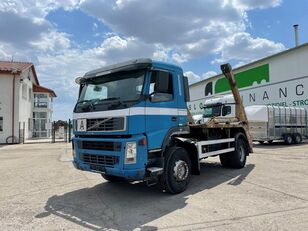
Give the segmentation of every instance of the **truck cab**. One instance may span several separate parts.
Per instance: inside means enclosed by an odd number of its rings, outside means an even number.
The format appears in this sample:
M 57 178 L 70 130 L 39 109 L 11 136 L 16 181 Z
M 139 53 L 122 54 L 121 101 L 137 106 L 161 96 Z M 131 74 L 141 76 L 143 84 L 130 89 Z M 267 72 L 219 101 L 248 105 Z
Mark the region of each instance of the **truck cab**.
M 188 86 L 188 81 L 180 67 L 160 62 L 156 62 L 149 59 L 139 59 L 90 71 L 76 81 L 80 84 L 79 98 L 74 109 L 74 136 L 73 140 L 74 164 L 77 169 L 102 173 L 105 178 L 124 178 L 128 180 L 140 180 L 145 179 L 148 169 L 154 166 L 161 166 L 160 154 L 167 144 L 171 135 L 188 133 L 186 103 L 189 99 Z
M 203 110 L 202 114 L 198 115 L 196 115 L 193 117 L 196 123 L 200 124 L 208 122 L 211 118 L 216 117 L 224 117 L 228 118 L 235 117 L 235 111 L 236 109 L 234 99 L 232 95 L 222 95 L 220 96 L 214 97 L 206 100 L 203 105 Z
M 191 174 L 200 174 L 200 160 L 213 156 L 219 155 L 222 166 L 232 168 L 241 168 L 245 166 L 247 156 L 252 150 L 244 117 L 239 117 L 234 120 L 223 123 L 213 121 L 208 125 L 194 125 L 186 105 L 189 100 L 189 92 L 188 79 L 184 76 L 181 67 L 148 59 L 138 59 L 90 71 L 75 81 L 80 85 L 78 100 L 74 109 L 73 164 L 77 169 L 101 174 L 107 181 L 118 181 L 125 180 L 132 181 L 141 180 L 150 185 L 159 184 L 162 189 L 170 193 L 179 193 L 185 190 L 190 180 Z M 231 67 L 223 64 L 222 69 L 231 82 L 234 78 Z M 237 90 L 236 85 L 231 88 Z

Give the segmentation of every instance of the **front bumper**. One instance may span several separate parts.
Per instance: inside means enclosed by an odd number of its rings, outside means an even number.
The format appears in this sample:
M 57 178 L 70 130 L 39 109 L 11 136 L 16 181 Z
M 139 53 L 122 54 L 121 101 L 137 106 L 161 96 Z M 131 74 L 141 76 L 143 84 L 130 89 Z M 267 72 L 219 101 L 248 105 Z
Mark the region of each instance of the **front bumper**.
M 138 145 L 138 141 L 146 137 L 142 135 L 136 135 L 129 138 L 94 138 L 74 137 L 73 140 L 74 151 L 75 153 L 73 163 L 75 167 L 80 170 L 88 171 L 92 172 L 101 173 L 122 177 L 128 180 L 143 180 L 146 175 L 147 153 L 147 145 Z M 137 150 L 136 163 L 132 164 L 125 164 L 125 152 L 126 142 L 137 142 Z M 92 147 L 88 145 L 85 149 L 84 145 L 84 141 L 96 142 L 96 144 L 109 142 L 110 143 L 114 142 L 118 144 L 121 144 L 119 149 L 114 150 L 101 150 L 101 148 Z M 100 159 L 104 159 L 108 159 L 112 158 L 117 160 L 111 165 L 109 164 L 99 163 L 95 160 Z M 87 155 L 87 159 L 85 162 L 84 156 Z

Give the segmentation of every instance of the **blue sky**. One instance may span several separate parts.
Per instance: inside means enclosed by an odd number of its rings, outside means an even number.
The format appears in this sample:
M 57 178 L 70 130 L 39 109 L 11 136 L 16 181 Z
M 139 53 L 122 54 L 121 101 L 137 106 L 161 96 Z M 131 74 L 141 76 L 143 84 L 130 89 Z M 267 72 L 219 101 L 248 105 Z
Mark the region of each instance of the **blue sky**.
M 276 53 L 294 46 L 293 24 L 299 24 L 300 43 L 307 43 L 308 31 L 308 0 L 197 0 L 193 1 L 179 0 L 157 0 L 153 1 L 131 0 L 55 0 L 38 1 L 30 0 L 6 0 L 0 2 L 0 31 L 7 31 L 0 34 L 0 60 L 28 61 L 33 62 L 42 85 L 54 89 L 58 96 L 54 102 L 54 119 L 67 119 L 71 117 L 78 90 L 74 82 L 75 77 L 83 75 L 86 71 L 116 62 L 139 57 L 148 57 L 177 64 L 181 66 L 192 83 L 219 73 L 219 64 L 226 62 L 238 66 L 269 55 Z

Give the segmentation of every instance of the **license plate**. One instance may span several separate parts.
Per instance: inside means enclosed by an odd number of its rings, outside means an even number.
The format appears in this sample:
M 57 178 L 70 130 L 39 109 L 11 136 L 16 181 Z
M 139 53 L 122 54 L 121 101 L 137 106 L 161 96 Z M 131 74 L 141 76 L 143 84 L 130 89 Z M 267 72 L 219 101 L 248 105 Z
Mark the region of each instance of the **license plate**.
M 87 129 L 87 119 L 77 119 L 77 131 L 86 131 Z

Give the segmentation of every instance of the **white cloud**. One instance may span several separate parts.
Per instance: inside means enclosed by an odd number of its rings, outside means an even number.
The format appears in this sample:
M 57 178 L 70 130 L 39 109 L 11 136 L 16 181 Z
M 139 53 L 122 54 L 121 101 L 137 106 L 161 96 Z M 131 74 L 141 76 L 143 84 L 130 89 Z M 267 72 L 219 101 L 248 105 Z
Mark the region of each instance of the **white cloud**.
M 167 49 L 165 49 L 161 47 L 157 47 L 156 51 L 154 51 L 152 58 L 155 60 L 164 61 L 168 61 L 169 53 L 170 51 Z
M 280 6 L 281 0 L 197 0 L 193 3 L 185 0 L 172 1 L 158 0 L 145 2 L 140 0 L 82 0 L 49 0 L 44 1 L 26 0 L 5 0 L 0 2 L 0 31 L 5 32 L 0 34 L 0 59 L 9 59 L 31 61 L 35 62 L 37 71 L 42 84 L 52 88 L 59 94 L 55 102 L 55 108 L 62 106 L 61 111 L 70 111 L 66 107 L 71 107 L 77 96 L 77 87 L 74 83 L 75 76 L 83 75 L 86 71 L 112 63 L 134 58 L 151 57 L 158 60 L 175 62 L 180 64 L 198 58 L 208 57 L 214 54 L 217 58 L 212 62 L 216 64 L 234 59 L 239 63 L 246 63 L 258 58 L 286 49 L 281 43 L 276 43 L 267 39 L 255 37 L 246 32 L 246 28 L 252 23 L 248 21 L 247 11 L 257 9 Z M 79 9 L 102 22 L 113 31 L 104 34 L 99 30 L 100 26 L 94 23 L 92 27 L 93 35 L 103 40 L 97 40 L 94 47 L 85 49 L 83 44 L 75 44 L 75 41 L 71 41 L 72 36 L 66 33 L 58 31 L 46 18 L 48 13 L 59 8 L 70 10 Z M 217 74 L 211 71 L 198 75 L 191 71 L 184 72 L 193 83 Z M 20 36 L 16 37 L 16 30 Z
M 211 77 L 217 75 L 217 72 L 213 71 L 209 71 L 203 74 L 202 75 L 202 79 L 206 79 Z
M 188 77 L 189 83 L 190 84 L 201 81 L 202 80 L 206 79 L 213 76 L 214 76 L 218 74 L 214 71 L 209 71 L 205 73 L 204 72 L 201 76 L 191 71 L 187 71 L 183 74 Z
M 37 41 L 30 42 L 30 43 L 34 48 L 44 52 L 55 52 L 60 51 L 64 49 L 66 49 L 70 47 L 70 41 L 67 34 L 62 32 L 50 31 L 51 32 L 43 33 L 41 35 L 41 40 Z
M 236 27 L 242 23 L 242 13 L 230 3 L 223 6 L 224 0 L 217 0 L 197 1 L 193 4 L 187 0 L 172 1 L 158 0 L 145 3 L 141 0 L 127 1 L 114 1 L 116 0 L 104 1 L 87 0 L 82 2 L 80 8 L 89 14 L 99 18 L 107 25 L 116 31 L 127 36 L 131 36 L 139 38 L 146 42 L 153 43 L 160 43 L 166 45 L 182 44 L 194 42 L 207 35 L 208 26 L 213 23 L 224 22 L 228 22 L 232 24 Z
M 142 42 L 135 38 L 131 37 L 125 38 L 115 35 L 105 39 L 100 46 L 87 51 L 92 53 L 97 56 L 97 58 L 104 60 L 108 63 L 118 62 L 129 59 L 144 57 L 152 57 L 155 51 L 155 47 L 153 45 Z
M 201 77 L 193 72 L 192 71 L 188 71 L 184 73 L 184 76 L 188 77 L 188 80 L 190 84 L 196 82 L 200 81 Z
M 159 0 L 147 2 L 147 4 L 140 0 L 111 0 L 107 1 L 87 0 L 83 0 L 79 8 L 90 15 L 99 19 L 111 29 L 126 37 L 132 37 L 147 44 L 152 44 L 154 47 L 158 45 L 163 48 L 173 52 L 168 52 L 170 59 L 178 63 L 182 63 L 195 58 L 203 57 L 223 52 L 221 44 L 225 42 L 225 38 L 245 32 L 246 27 L 250 25 L 247 15 L 247 11 L 257 8 L 277 7 L 282 2 L 279 0 L 208 0 L 203 1 L 198 0 L 191 4 L 191 2 L 185 0 L 171 1 Z M 276 47 L 281 45 L 272 42 Z
M 4 0 L 0 2 L 0 11 L 14 12 L 15 13 L 21 15 L 25 17 L 33 18 L 35 20 L 40 20 L 43 18 L 51 11 L 61 7 L 67 10 L 71 10 L 77 7 L 78 7 L 79 1 L 80 0 L 46 0 L 42 1 L 32 0 Z
M 277 53 L 285 49 L 284 45 L 280 43 L 276 43 L 267 39 L 256 37 L 258 38 L 252 38 L 250 34 L 243 32 L 233 35 L 221 41 L 219 52 L 220 58 L 215 59 L 212 63 L 220 63 L 225 62 L 232 59 L 236 60 L 240 60 L 242 62 L 249 62 L 272 54 Z
M 173 53 L 172 56 L 172 60 L 173 60 L 178 63 L 182 63 L 188 61 L 189 56 L 188 54 L 180 53 Z
M 257 8 L 262 9 L 268 8 L 271 7 L 275 7 L 279 6 L 282 2 L 282 0 L 233 0 L 233 2 L 234 6 L 239 7 L 245 10 L 249 10 Z

